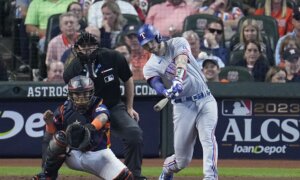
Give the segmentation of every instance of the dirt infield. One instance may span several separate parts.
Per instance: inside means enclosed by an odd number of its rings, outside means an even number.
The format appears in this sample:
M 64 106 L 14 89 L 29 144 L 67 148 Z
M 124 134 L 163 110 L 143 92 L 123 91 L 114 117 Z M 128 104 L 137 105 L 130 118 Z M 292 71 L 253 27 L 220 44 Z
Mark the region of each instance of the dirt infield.
M 218 163 L 218 167 L 249 167 L 249 168 L 253 167 L 257 168 L 258 167 L 283 168 L 300 168 L 300 161 L 294 161 L 272 160 L 224 160 L 220 159 Z M 41 161 L 40 159 L 0 159 L 0 169 L 2 165 L 3 166 L 39 166 Z M 244 177 L 219 177 L 220 180 L 280 180 L 296 180 L 296 178 L 270 178 L 262 177 L 264 178 Z M 161 166 L 163 162 L 163 159 L 143 159 L 143 166 L 146 167 Z M 93 176 L 83 177 L 63 176 L 58 179 L 65 180 L 91 180 L 96 178 Z M 7 177 L 0 177 L 0 179 L 11 180 L 19 180 L 30 179 L 30 177 L 17 177 L 13 176 Z M 190 166 L 195 167 L 199 167 L 199 170 L 202 165 L 202 160 L 194 159 L 190 165 Z M 196 177 L 174 177 L 175 180 L 198 180 L 202 178 Z M 151 180 L 157 179 L 157 177 L 147 177 Z

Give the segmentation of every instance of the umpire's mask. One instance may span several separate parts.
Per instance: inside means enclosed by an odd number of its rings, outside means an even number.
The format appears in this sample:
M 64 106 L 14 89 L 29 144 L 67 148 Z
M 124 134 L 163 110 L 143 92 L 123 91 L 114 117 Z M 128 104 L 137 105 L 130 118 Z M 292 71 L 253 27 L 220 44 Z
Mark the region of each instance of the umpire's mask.
M 95 37 L 93 35 L 86 32 L 82 32 L 78 38 L 78 39 L 75 44 L 74 47 L 75 52 L 81 63 L 87 72 L 87 77 L 93 78 L 92 79 L 97 77 L 96 73 L 94 71 L 94 64 L 97 57 L 97 50 L 99 47 L 99 43 Z

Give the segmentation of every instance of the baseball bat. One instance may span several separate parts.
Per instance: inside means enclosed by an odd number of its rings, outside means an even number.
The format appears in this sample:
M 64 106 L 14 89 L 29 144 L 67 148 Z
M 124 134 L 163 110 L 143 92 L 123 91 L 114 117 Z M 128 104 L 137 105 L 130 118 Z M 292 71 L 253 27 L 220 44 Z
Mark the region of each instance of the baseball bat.
M 161 100 L 156 104 L 155 104 L 153 108 L 155 110 L 153 111 L 159 112 L 160 111 L 165 107 L 169 100 L 168 98 L 165 98 Z

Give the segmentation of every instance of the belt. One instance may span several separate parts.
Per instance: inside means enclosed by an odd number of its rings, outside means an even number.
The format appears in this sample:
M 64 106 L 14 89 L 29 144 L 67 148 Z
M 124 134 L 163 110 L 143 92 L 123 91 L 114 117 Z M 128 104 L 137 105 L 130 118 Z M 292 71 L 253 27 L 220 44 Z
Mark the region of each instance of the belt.
M 175 99 L 174 100 L 175 103 L 180 103 L 188 101 L 196 101 L 201 99 L 210 95 L 212 93 L 209 91 L 205 91 L 207 92 L 202 92 L 198 94 L 196 94 L 192 96 L 187 97 L 183 97 Z

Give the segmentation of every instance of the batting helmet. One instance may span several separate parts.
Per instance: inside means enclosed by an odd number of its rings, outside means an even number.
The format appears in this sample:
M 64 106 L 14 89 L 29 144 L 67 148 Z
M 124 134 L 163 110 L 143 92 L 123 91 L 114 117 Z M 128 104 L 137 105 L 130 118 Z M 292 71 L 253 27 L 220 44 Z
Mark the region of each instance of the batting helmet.
M 88 77 L 80 75 L 71 79 L 68 83 L 68 93 L 69 99 L 73 102 L 76 109 L 77 111 L 78 109 L 79 113 L 85 113 L 92 101 L 92 98 L 94 94 L 94 84 L 92 80 Z
M 153 26 L 149 24 L 144 24 L 143 26 L 139 28 L 138 33 L 138 38 L 140 45 L 144 45 L 150 41 L 154 40 L 154 39 L 159 43 L 160 43 L 162 38 L 161 37 L 159 33 L 154 27 L 155 26 Z

